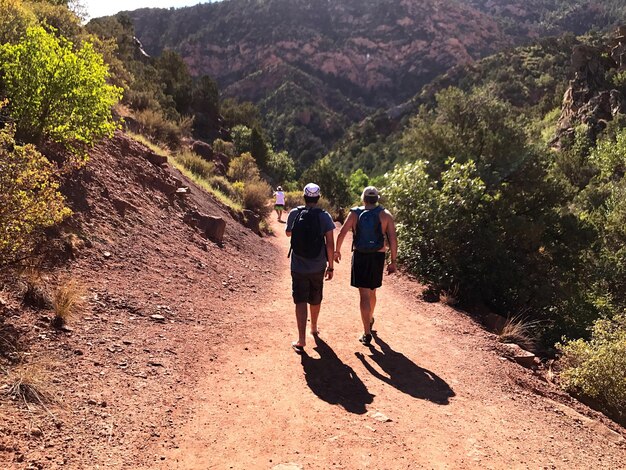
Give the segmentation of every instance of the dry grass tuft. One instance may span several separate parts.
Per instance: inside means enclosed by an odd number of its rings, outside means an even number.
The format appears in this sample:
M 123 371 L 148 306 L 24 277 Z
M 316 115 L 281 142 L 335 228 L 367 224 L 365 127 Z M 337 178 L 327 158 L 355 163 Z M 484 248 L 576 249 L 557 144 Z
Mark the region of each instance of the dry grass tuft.
M 68 279 L 60 284 L 56 289 L 53 296 L 53 306 L 55 313 L 53 321 L 53 326 L 60 328 L 64 326 L 76 316 L 79 311 L 84 307 L 84 297 L 85 290 L 83 286 L 73 279 Z
M 29 364 L 23 364 L 11 369 L 8 375 L 8 387 L 5 393 L 15 400 L 23 401 L 25 405 L 29 408 L 29 404 L 37 404 L 43 406 L 53 401 L 52 396 L 47 390 L 49 382 L 45 366 L 40 363 L 31 363 Z
M 521 316 L 518 315 L 508 318 L 502 329 L 499 333 L 499 342 L 504 343 L 513 343 L 518 345 L 524 349 L 533 352 L 538 344 L 533 329 L 538 325 L 538 321 L 527 321 Z
M 447 291 L 443 291 L 440 295 L 440 301 L 445 304 L 449 306 L 454 307 L 458 305 L 460 301 L 459 294 L 459 288 L 460 287 L 456 286 Z

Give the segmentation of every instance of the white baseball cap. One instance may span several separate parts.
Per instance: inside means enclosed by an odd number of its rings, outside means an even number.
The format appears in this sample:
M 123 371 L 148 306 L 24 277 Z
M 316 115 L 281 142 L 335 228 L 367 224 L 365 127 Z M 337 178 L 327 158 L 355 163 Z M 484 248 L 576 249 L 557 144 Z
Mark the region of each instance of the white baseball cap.
M 308 183 L 305 187 L 303 192 L 304 196 L 311 197 L 319 197 L 321 193 L 320 188 L 317 184 L 313 183 Z
M 365 197 L 375 197 L 379 198 L 380 197 L 379 192 L 376 187 L 372 186 L 367 186 L 364 190 L 362 194 L 362 198 L 364 201 Z

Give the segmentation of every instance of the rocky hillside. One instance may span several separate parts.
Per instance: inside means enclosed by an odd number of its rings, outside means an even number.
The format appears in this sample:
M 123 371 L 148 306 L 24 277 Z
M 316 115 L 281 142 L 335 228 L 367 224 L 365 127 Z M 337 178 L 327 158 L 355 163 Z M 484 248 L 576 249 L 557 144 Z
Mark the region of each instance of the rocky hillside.
M 229 0 L 180 9 L 142 9 L 130 13 L 137 35 L 149 53 L 156 54 L 169 47 L 182 54 L 194 74 L 207 74 L 217 79 L 224 95 L 259 103 L 265 112 L 267 125 L 277 145 L 290 151 L 303 169 L 307 162 L 324 154 L 340 136 L 349 123 L 356 122 L 377 108 L 386 108 L 401 103 L 417 93 L 429 81 L 454 66 L 470 63 L 476 59 L 539 36 L 564 31 L 582 32 L 611 24 L 616 15 L 610 1 L 593 3 L 535 0 L 529 3 L 519 0 L 484 1 L 430 0 L 344 0 L 337 2 L 325 0 Z

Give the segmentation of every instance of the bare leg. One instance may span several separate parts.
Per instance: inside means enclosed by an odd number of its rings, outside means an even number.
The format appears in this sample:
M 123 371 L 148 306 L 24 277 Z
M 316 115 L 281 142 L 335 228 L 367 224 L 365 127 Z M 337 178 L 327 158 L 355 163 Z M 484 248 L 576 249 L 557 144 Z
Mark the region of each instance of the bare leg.
M 371 299 L 370 294 L 371 289 L 365 288 L 359 288 L 360 300 L 360 306 L 361 316 L 363 324 L 365 334 L 371 334 L 370 324 L 371 318 L 371 314 L 372 310 L 370 302 Z
M 298 334 L 299 338 L 297 344 L 299 346 L 305 346 L 306 342 L 306 328 L 308 311 L 306 303 L 298 303 L 295 307 L 296 316 L 297 322 Z
M 376 306 L 377 300 L 376 293 L 376 289 L 372 289 L 369 293 L 370 297 L 370 323 L 371 323 L 374 317 L 374 311 Z
M 317 305 L 311 305 L 310 308 L 311 320 L 311 324 L 310 331 L 311 329 L 311 334 L 317 334 L 318 332 L 318 328 L 317 324 L 321 307 L 321 303 Z

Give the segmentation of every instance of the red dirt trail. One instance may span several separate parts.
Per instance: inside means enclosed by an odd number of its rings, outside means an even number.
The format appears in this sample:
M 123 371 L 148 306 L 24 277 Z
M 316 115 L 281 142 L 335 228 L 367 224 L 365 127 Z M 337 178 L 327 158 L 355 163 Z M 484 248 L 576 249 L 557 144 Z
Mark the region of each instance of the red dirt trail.
M 376 319 L 376 334 L 372 349 L 359 344 L 360 324 L 356 291 L 349 287 L 349 256 L 335 269 L 335 278 L 326 284 L 319 325 L 322 334 L 318 342 L 308 335 L 306 354 L 300 357 L 290 349 L 290 341 L 296 339 L 295 320 L 291 298 L 287 251 L 288 244 L 283 225 L 273 221 L 274 236 L 271 242 L 277 249 L 274 280 L 261 288 L 256 296 L 230 307 L 239 320 L 225 343 L 206 346 L 197 359 L 207 365 L 194 390 L 189 390 L 189 421 L 175 431 L 174 443 L 153 447 L 154 462 L 145 468 L 218 469 L 380 469 L 549 468 L 614 469 L 626 467 L 626 455 L 623 436 L 604 425 L 595 415 L 573 401 L 570 408 L 555 387 L 498 355 L 494 336 L 479 328 L 469 317 L 444 305 L 424 303 L 418 296 L 421 286 L 400 275 L 387 276 L 380 291 Z

